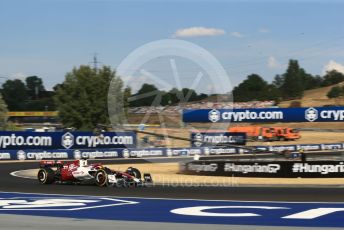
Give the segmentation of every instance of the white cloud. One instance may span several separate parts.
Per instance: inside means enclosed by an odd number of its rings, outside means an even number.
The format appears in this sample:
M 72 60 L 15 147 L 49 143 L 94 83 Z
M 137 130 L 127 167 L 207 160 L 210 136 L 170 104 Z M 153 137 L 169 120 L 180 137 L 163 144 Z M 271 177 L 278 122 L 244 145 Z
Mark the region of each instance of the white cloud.
M 210 36 L 217 36 L 222 35 L 226 33 L 225 30 L 216 28 L 197 27 L 192 27 L 188 28 L 178 29 L 173 35 L 173 37 L 193 37 Z
M 327 71 L 335 70 L 344 74 L 344 65 L 343 65 L 332 60 L 330 60 L 327 65 L 324 66 L 323 71 L 324 75 Z
M 261 28 L 257 31 L 259 31 L 259 33 L 269 33 L 270 31 L 266 28 Z
M 9 78 L 14 79 L 25 80 L 27 76 L 27 74 L 20 72 L 12 74 L 9 76 Z
M 136 93 L 142 86 L 145 83 L 149 82 L 149 81 L 148 77 L 143 75 L 138 75 L 140 76 L 132 76 L 125 78 L 125 81 L 127 85 L 131 87 L 132 91 Z
M 278 61 L 274 56 L 270 56 L 268 59 L 268 66 L 270 69 L 274 69 L 282 67 L 281 66 L 281 65 Z
M 244 35 L 239 32 L 232 32 L 229 34 L 233 37 L 240 38 L 244 36 Z

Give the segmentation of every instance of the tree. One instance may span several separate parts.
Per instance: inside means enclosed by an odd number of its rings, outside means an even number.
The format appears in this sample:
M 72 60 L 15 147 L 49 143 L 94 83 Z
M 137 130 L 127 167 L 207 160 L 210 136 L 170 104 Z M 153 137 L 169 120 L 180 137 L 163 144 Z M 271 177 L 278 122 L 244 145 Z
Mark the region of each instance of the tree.
M 280 75 L 276 75 L 272 83 L 277 89 L 281 89 L 284 83 L 284 76 Z
M 207 94 L 201 93 L 198 95 L 198 100 L 203 100 L 207 98 L 209 96 Z
M 185 102 L 192 101 L 196 101 L 198 100 L 198 96 L 195 90 L 187 88 L 183 88 L 181 92 L 182 92 L 183 98 L 185 100 L 187 101 Z
M 130 98 L 132 94 L 131 92 L 131 88 L 128 86 L 126 87 L 125 88 L 123 94 L 124 104 L 125 110 L 125 114 L 127 118 L 128 116 L 128 109 L 130 102 Z
M 138 91 L 138 92 L 131 97 L 132 99 L 130 103 L 130 106 L 147 106 L 156 105 L 160 104 L 161 100 L 159 100 L 160 92 L 155 85 L 149 84 L 143 84 L 141 88 Z
M 162 91 L 160 92 L 161 94 L 161 105 L 170 105 L 172 103 L 171 98 L 171 94 L 167 93 L 169 92 Z
M 269 100 L 273 97 L 269 94 L 269 87 L 272 87 L 260 76 L 256 74 L 251 74 L 241 83 L 236 87 L 233 89 L 233 93 L 234 101 L 240 102 L 256 100 Z
M 316 76 L 314 77 L 313 75 L 306 73 L 302 68 L 301 71 L 301 75 L 303 78 L 303 89 L 306 90 L 313 89 L 321 87 L 322 82 L 322 78 L 320 76 Z
M 28 99 L 28 96 L 25 84 L 20 80 L 19 79 L 16 79 L 12 80 L 8 80 L 3 84 L 2 88 L 2 92 L 3 98 L 5 101 L 10 111 L 24 111 L 26 108 L 26 103 Z
M 276 102 L 279 102 L 281 99 L 281 94 L 279 89 L 273 84 L 269 84 L 267 88 L 267 91 L 266 100 L 272 100 Z
M 344 89 L 342 87 L 338 86 L 333 86 L 335 87 L 332 87 L 330 91 L 327 93 L 327 97 L 330 98 L 336 98 L 340 96 L 343 96 L 344 94 Z
M 1 93 L 0 96 L 0 128 L 1 130 L 5 130 L 7 123 L 7 112 L 8 112 L 6 103 L 5 102 L 3 99 Z
M 92 68 L 88 66 L 80 66 L 79 68 L 75 68 L 70 72 L 66 74 L 64 82 L 60 85 L 56 87 L 56 94 L 55 99 L 60 118 L 65 126 L 72 127 L 82 130 L 92 130 L 99 124 L 109 124 L 108 109 L 108 90 L 115 96 L 109 102 L 116 106 L 118 105 L 123 106 L 123 83 L 111 68 L 106 66 L 98 70 Z M 118 123 L 125 116 L 121 113 L 118 117 Z M 111 88 L 109 88 L 111 80 L 115 84 L 111 84 Z M 117 103 L 117 99 L 122 102 Z
M 344 74 L 339 72 L 335 70 L 331 70 L 333 71 L 328 71 L 324 77 L 323 84 L 321 85 L 326 86 L 327 86 L 339 83 L 340 82 L 344 81 Z
M 314 89 L 322 86 L 323 82 L 323 78 L 319 76 L 314 76 L 308 73 L 302 68 L 300 67 L 297 60 L 290 60 L 289 65 L 285 73 L 281 75 L 276 75 L 272 83 L 280 92 L 283 99 L 293 99 L 302 97 L 304 90 Z
M 294 99 L 302 97 L 304 89 L 304 79 L 305 71 L 302 69 L 300 67 L 297 60 L 290 60 L 289 63 L 286 73 L 283 75 L 284 81 L 282 87 L 281 85 L 282 95 L 284 99 Z
M 175 104 L 179 102 L 180 102 L 180 100 L 182 96 L 182 92 L 176 88 L 172 88 L 168 93 L 169 95 L 171 104 Z
M 36 111 L 55 110 L 55 104 L 53 99 L 54 93 L 53 91 L 46 91 L 44 87 L 42 79 L 36 76 L 30 76 L 25 79 L 25 84 L 22 80 L 16 79 L 12 80 L 8 80 L 4 83 L 2 87 L 2 91 L 3 97 L 10 111 Z
M 45 90 L 42 79 L 36 76 L 30 76 L 25 79 L 27 91 L 28 95 L 31 100 L 37 99 L 43 95 L 45 91 Z

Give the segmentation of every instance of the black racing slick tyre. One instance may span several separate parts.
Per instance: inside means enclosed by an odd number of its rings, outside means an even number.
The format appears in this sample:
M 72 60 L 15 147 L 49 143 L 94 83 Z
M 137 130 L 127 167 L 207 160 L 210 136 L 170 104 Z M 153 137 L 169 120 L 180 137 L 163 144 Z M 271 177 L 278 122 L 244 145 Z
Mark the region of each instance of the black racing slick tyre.
M 55 182 L 55 172 L 50 168 L 43 168 L 38 171 L 37 178 L 39 182 L 39 183 L 44 184 L 51 184 Z
M 107 186 L 108 178 L 108 174 L 105 169 L 100 169 L 96 172 L 95 177 L 95 182 L 97 186 L 102 187 Z
M 138 179 L 141 179 L 141 173 L 137 168 L 129 167 L 126 172 L 127 173 L 132 176 L 133 176 Z

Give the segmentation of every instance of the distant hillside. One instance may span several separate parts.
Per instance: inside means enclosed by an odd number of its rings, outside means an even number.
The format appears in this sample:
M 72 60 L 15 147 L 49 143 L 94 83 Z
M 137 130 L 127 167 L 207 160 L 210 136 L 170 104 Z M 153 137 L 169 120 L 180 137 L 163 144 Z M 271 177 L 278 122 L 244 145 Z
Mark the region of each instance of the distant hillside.
M 293 100 L 280 102 L 277 106 L 284 107 L 289 107 L 290 105 L 293 101 L 297 101 L 301 102 L 301 106 L 304 107 L 317 107 L 333 105 L 334 106 L 344 106 L 344 98 L 338 98 L 328 99 L 327 94 L 333 86 L 344 86 L 344 82 L 342 82 L 335 85 L 309 90 L 306 90 L 302 99 L 298 100 Z

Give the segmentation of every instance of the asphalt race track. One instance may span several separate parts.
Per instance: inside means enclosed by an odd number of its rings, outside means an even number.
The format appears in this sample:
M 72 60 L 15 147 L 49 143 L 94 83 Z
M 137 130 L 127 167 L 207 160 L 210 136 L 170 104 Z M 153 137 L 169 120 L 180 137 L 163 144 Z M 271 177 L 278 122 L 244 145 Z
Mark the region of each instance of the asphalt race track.
M 311 187 L 300 188 L 296 187 L 207 187 L 183 187 L 155 185 L 151 187 L 139 188 L 100 188 L 96 186 L 84 185 L 61 185 L 57 184 L 49 185 L 40 185 L 37 181 L 33 180 L 14 177 L 9 174 L 14 171 L 37 168 L 39 163 L 28 162 L 22 163 L 2 163 L 0 166 L 0 191 L 11 192 L 41 193 L 50 194 L 88 195 L 105 196 L 138 197 L 163 198 L 203 199 L 230 200 L 274 201 L 283 201 L 338 202 L 344 202 L 344 187 L 323 187 L 319 188 Z
M 182 187 L 155 185 L 151 187 L 139 188 L 100 188 L 96 186 L 84 185 L 41 185 L 35 180 L 15 177 L 10 175 L 11 172 L 21 170 L 37 168 L 38 162 L 23 162 L 21 163 L 2 163 L 0 166 L 0 190 L 2 193 L 2 198 L 8 196 L 8 192 L 16 192 L 22 194 L 19 196 L 25 196 L 24 193 L 47 194 L 42 196 L 54 197 L 54 194 L 77 195 L 79 198 L 99 196 L 104 197 L 130 198 L 132 202 L 139 198 L 165 198 L 167 199 L 149 200 L 145 200 L 147 206 L 141 210 L 156 206 L 158 201 L 164 206 L 164 202 L 168 205 L 175 205 L 179 202 L 183 203 L 185 201 L 169 201 L 169 199 L 184 199 L 205 200 L 223 202 L 230 202 L 238 204 L 238 201 L 257 201 L 251 204 L 257 205 L 259 201 L 268 201 L 270 206 L 274 201 L 287 202 L 291 202 L 290 207 L 300 211 L 301 210 L 299 206 L 292 207 L 293 202 L 313 202 L 315 206 L 319 202 L 334 202 L 338 205 L 343 205 L 338 202 L 344 202 L 344 187 L 306 187 L 302 188 L 292 187 Z M 342 224 L 333 220 L 332 225 L 321 225 L 325 222 L 282 222 L 274 222 L 273 215 L 280 217 L 277 210 L 272 216 L 262 222 L 258 221 L 256 226 L 248 220 L 248 226 L 244 221 L 233 222 L 234 226 L 222 219 L 219 223 L 210 221 L 203 223 L 197 219 L 184 220 L 176 219 L 162 220 L 169 223 L 156 223 L 160 221 L 150 217 L 141 217 L 135 214 L 133 220 L 126 218 L 110 221 L 106 215 L 92 221 L 87 218 L 80 221 L 80 216 L 70 218 L 66 218 L 65 212 L 56 216 L 49 216 L 44 213 L 37 216 L 45 216 L 43 222 L 41 217 L 24 215 L 21 219 L 24 223 L 22 228 L 16 222 L 18 215 L 22 215 L 20 212 L 15 215 L 11 215 L 11 211 L 0 214 L 0 218 L 1 224 L 0 229 L 44 229 L 49 228 L 45 222 L 56 217 L 60 224 L 55 226 L 49 225 L 50 229 L 89 229 L 100 225 L 102 229 L 136 229 L 138 225 L 136 221 L 141 221 L 139 225 L 141 229 L 159 229 L 163 228 L 166 230 L 190 228 L 190 230 L 197 229 L 209 229 L 216 224 L 216 229 L 294 229 L 310 227 L 324 227 L 321 229 L 328 229 L 328 227 L 342 227 Z M 190 206 L 194 206 L 198 202 L 209 202 L 207 201 L 191 201 Z M 288 204 L 278 202 L 279 206 Z M 343 216 L 333 216 L 338 219 Z M 330 223 L 330 219 L 325 221 L 326 223 Z M 280 211 L 281 215 L 286 215 Z M 27 228 L 28 224 L 32 228 Z M 124 214 L 126 209 L 123 209 Z

